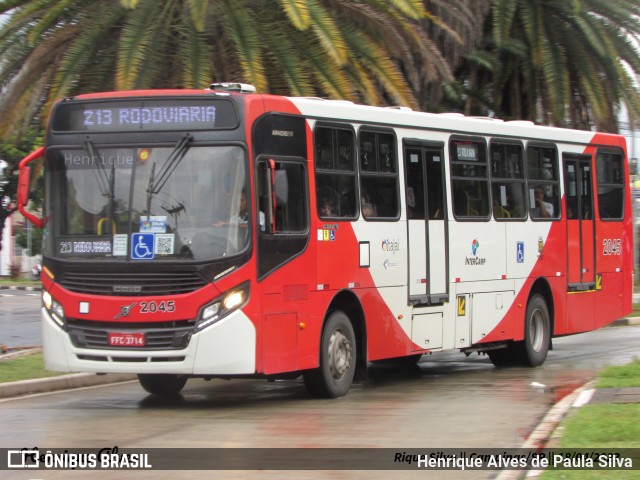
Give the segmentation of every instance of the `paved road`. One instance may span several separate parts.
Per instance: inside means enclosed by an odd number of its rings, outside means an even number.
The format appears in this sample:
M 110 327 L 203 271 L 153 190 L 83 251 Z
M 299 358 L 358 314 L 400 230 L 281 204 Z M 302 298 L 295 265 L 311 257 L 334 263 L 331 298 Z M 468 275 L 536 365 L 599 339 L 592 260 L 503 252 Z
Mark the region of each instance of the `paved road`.
M 0 401 L 0 447 L 79 448 L 131 447 L 142 448 L 282 447 L 463 448 L 507 448 L 520 446 L 555 402 L 590 379 L 605 365 L 628 363 L 637 354 L 640 343 L 640 326 L 611 327 L 557 340 L 546 364 L 536 369 L 494 369 L 483 356 L 465 357 L 458 352 L 424 357 L 417 368 L 405 370 L 372 367 L 369 380 L 357 384 L 345 398 L 331 401 L 310 399 L 299 380 L 272 382 L 253 380 L 214 381 L 190 380 L 181 397 L 174 400 L 158 400 L 148 395 L 134 382 L 125 384 Z M 201 478 L 240 479 L 251 478 L 350 479 L 495 478 L 497 472 L 340 471 L 336 472 L 278 471 L 137 472 L 128 476 L 120 472 L 91 472 L 90 479 L 182 479 Z M 48 471 L 34 474 L 2 472 L 6 479 L 85 479 L 88 472 Z
M 39 309 L 41 301 L 41 293 L 37 291 L 16 290 L 0 289 L 0 345 L 11 347 L 38 346 L 42 345 L 40 323 Z

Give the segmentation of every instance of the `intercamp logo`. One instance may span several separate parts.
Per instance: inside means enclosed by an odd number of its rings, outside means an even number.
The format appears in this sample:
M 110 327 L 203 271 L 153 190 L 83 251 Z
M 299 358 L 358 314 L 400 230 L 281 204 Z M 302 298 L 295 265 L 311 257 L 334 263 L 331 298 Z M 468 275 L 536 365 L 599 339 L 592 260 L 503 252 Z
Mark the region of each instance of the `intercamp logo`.
M 471 244 L 471 249 L 473 256 L 471 257 L 465 257 L 465 265 L 484 266 L 486 262 L 486 258 L 482 257 L 478 257 L 478 251 L 480 246 L 480 242 L 476 239 L 474 239 Z

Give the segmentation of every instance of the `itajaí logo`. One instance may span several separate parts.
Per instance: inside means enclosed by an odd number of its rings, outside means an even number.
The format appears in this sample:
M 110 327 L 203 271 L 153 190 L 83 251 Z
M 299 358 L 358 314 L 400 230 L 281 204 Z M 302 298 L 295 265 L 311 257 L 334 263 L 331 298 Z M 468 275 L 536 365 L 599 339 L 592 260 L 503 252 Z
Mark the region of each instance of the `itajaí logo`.
M 482 257 L 478 257 L 478 251 L 480 247 L 480 243 L 477 239 L 473 239 L 471 246 L 471 250 L 474 257 L 465 257 L 465 265 L 476 265 L 481 266 L 486 264 L 486 258 Z

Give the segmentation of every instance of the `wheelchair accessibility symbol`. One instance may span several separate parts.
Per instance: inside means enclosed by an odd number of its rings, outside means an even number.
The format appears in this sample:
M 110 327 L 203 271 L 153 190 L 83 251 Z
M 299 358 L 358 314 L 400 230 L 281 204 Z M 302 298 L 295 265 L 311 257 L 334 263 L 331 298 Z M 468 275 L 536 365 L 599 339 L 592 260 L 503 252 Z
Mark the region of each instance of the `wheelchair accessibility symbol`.
M 524 242 L 518 240 L 517 245 L 517 263 L 524 263 L 525 256 L 524 253 Z
M 133 233 L 131 243 L 131 259 L 136 260 L 150 260 L 155 258 L 154 250 L 154 239 L 155 237 L 153 233 Z

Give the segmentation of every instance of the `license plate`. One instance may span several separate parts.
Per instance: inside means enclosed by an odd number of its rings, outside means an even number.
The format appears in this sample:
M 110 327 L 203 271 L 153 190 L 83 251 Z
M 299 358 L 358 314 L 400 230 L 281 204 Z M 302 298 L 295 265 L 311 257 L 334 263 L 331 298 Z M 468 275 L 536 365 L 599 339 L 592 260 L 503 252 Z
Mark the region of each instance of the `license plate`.
M 145 345 L 145 338 L 144 333 L 138 332 L 131 333 L 109 332 L 108 337 L 109 346 L 128 347 L 137 347 Z

